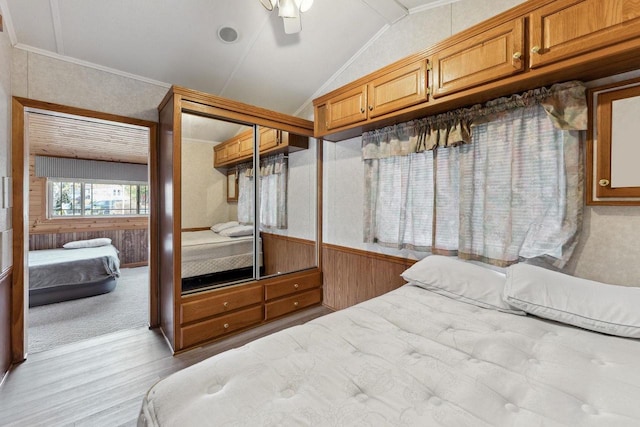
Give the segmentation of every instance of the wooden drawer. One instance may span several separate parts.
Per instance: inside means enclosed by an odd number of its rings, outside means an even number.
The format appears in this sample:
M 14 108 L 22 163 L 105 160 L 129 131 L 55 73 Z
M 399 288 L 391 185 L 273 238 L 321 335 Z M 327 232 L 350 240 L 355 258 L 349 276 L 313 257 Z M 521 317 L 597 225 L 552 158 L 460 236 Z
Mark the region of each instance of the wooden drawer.
M 262 306 L 258 306 L 240 311 L 234 313 L 217 317 L 180 328 L 180 350 L 198 343 L 226 335 L 227 334 L 261 322 L 263 318 L 263 313 Z
M 267 301 L 293 294 L 299 292 L 321 286 L 320 278 L 320 274 L 313 274 L 291 279 L 285 279 L 275 283 L 265 284 L 265 298 Z
M 186 301 L 181 304 L 180 317 L 180 324 L 186 324 L 223 313 L 229 312 L 262 302 L 262 284 L 254 284 L 252 285 L 240 285 L 240 286 L 211 292 L 207 297 L 198 299 L 193 301 Z
M 270 320 L 312 305 L 320 303 L 322 299 L 322 292 L 320 288 L 301 293 L 266 304 L 265 320 Z
M 433 96 L 438 97 L 507 77 L 520 72 L 524 70 L 524 19 L 520 18 L 493 28 L 483 33 L 435 53 L 432 59 L 433 69 Z

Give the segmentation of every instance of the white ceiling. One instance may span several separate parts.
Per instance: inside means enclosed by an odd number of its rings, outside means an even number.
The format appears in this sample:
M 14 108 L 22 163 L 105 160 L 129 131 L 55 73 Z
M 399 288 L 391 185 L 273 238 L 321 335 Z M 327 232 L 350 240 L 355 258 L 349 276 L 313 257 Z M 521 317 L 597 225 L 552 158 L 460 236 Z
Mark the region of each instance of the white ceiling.
M 370 40 L 385 27 L 409 13 L 428 7 L 451 3 L 458 0 L 316 0 L 310 10 L 302 15 L 302 32 L 294 35 L 284 35 L 283 24 L 276 12 L 267 12 L 257 0 L 0 0 L 5 23 L 13 42 L 18 48 L 50 52 L 54 55 L 80 60 L 165 83 L 175 84 L 290 114 L 296 114 L 332 76 Z M 221 26 L 234 26 L 241 36 L 236 44 L 226 44 L 218 40 L 216 33 Z

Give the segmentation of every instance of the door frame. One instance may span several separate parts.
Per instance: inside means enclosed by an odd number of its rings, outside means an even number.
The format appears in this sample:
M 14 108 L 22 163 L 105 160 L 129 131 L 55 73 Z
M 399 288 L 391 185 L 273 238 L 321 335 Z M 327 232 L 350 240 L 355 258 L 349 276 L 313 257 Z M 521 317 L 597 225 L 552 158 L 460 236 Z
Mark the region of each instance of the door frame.
M 28 216 L 29 210 L 29 142 L 25 138 L 25 110 L 31 108 L 104 120 L 146 127 L 149 129 L 149 147 L 148 156 L 149 188 L 151 201 L 148 226 L 149 242 L 149 289 L 150 293 L 149 324 L 151 328 L 159 326 L 157 263 L 158 253 L 158 180 L 156 167 L 158 146 L 157 131 L 157 122 L 143 120 L 19 97 L 12 97 L 12 146 L 11 150 L 13 210 L 12 214 L 13 240 L 13 273 L 11 299 L 11 355 L 13 364 L 24 361 L 27 355 L 26 324 L 26 314 L 28 310 L 28 286 L 24 285 L 28 277 L 28 265 L 27 261 L 29 232 Z

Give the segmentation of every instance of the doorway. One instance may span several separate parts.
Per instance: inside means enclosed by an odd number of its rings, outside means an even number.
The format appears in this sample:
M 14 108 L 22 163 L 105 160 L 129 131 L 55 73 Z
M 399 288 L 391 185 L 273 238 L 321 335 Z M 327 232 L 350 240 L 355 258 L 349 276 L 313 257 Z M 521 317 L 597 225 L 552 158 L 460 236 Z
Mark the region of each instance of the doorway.
M 143 272 L 147 277 L 145 285 L 147 324 L 153 327 L 158 325 L 155 235 L 157 182 L 155 171 L 157 123 L 21 98 L 13 98 L 13 140 L 12 147 L 14 222 L 14 267 L 12 308 L 12 355 L 14 363 L 24 360 L 28 351 L 29 301 L 29 249 L 47 249 L 60 246 L 68 240 L 75 241 L 107 236 L 120 251 L 125 260 L 123 267 L 133 267 L 132 271 L 124 271 L 123 277 L 137 269 L 138 279 Z M 147 208 L 148 216 L 123 214 L 124 205 L 110 200 L 91 199 L 94 190 L 104 183 L 99 180 L 59 177 L 49 180 L 35 174 L 35 156 L 44 158 L 69 157 L 105 163 L 78 167 L 82 169 L 110 168 L 108 163 L 146 163 L 149 203 Z M 48 181 L 60 183 L 70 181 L 83 191 L 81 200 L 74 205 L 72 199 L 54 206 L 52 185 Z M 142 153 L 123 137 L 120 130 L 131 130 L 135 133 L 143 132 L 146 144 Z M 41 137 L 38 132 L 43 132 L 43 118 L 50 126 L 50 132 L 60 131 L 59 144 L 51 144 L 51 138 Z M 136 248 L 132 246 L 136 233 L 144 236 L 144 242 Z M 124 192 L 131 191 L 131 183 L 125 182 Z M 77 304 L 80 299 L 57 303 L 64 304 Z M 107 293 L 86 299 L 114 296 Z M 107 188 L 113 193 L 116 186 Z M 144 252 L 144 259 L 140 259 L 140 252 Z M 77 307 L 65 311 L 78 311 Z M 131 203 L 126 208 L 131 213 Z M 108 210 L 103 204 L 109 202 Z M 84 186 L 92 191 L 85 192 Z M 55 218 L 54 211 L 60 216 Z

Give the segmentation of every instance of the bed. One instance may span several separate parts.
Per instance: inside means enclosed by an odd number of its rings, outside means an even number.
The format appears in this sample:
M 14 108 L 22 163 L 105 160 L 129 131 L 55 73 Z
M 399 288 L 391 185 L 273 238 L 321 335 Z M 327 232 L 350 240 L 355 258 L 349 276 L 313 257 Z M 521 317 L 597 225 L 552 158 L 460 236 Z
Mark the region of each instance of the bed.
M 183 283 L 183 291 L 189 291 L 212 282 L 233 280 L 237 276 L 248 274 L 248 278 L 253 276 L 253 235 L 237 236 L 225 236 L 210 230 L 182 232 L 182 261 L 181 276 Z
M 119 269 L 120 265 L 117 249 L 112 245 L 71 249 L 53 249 L 29 251 L 29 306 L 31 307 L 102 294 L 113 291 L 120 273 Z
M 151 388 L 143 400 L 138 426 L 287 426 L 292 425 L 447 426 L 640 426 L 640 341 L 635 339 L 607 335 L 521 313 L 509 305 L 495 305 L 486 289 L 481 297 L 488 308 L 465 302 L 466 296 L 453 297 L 416 281 L 385 295 L 252 342 L 242 347 L 222 353 L 163 379 Z

